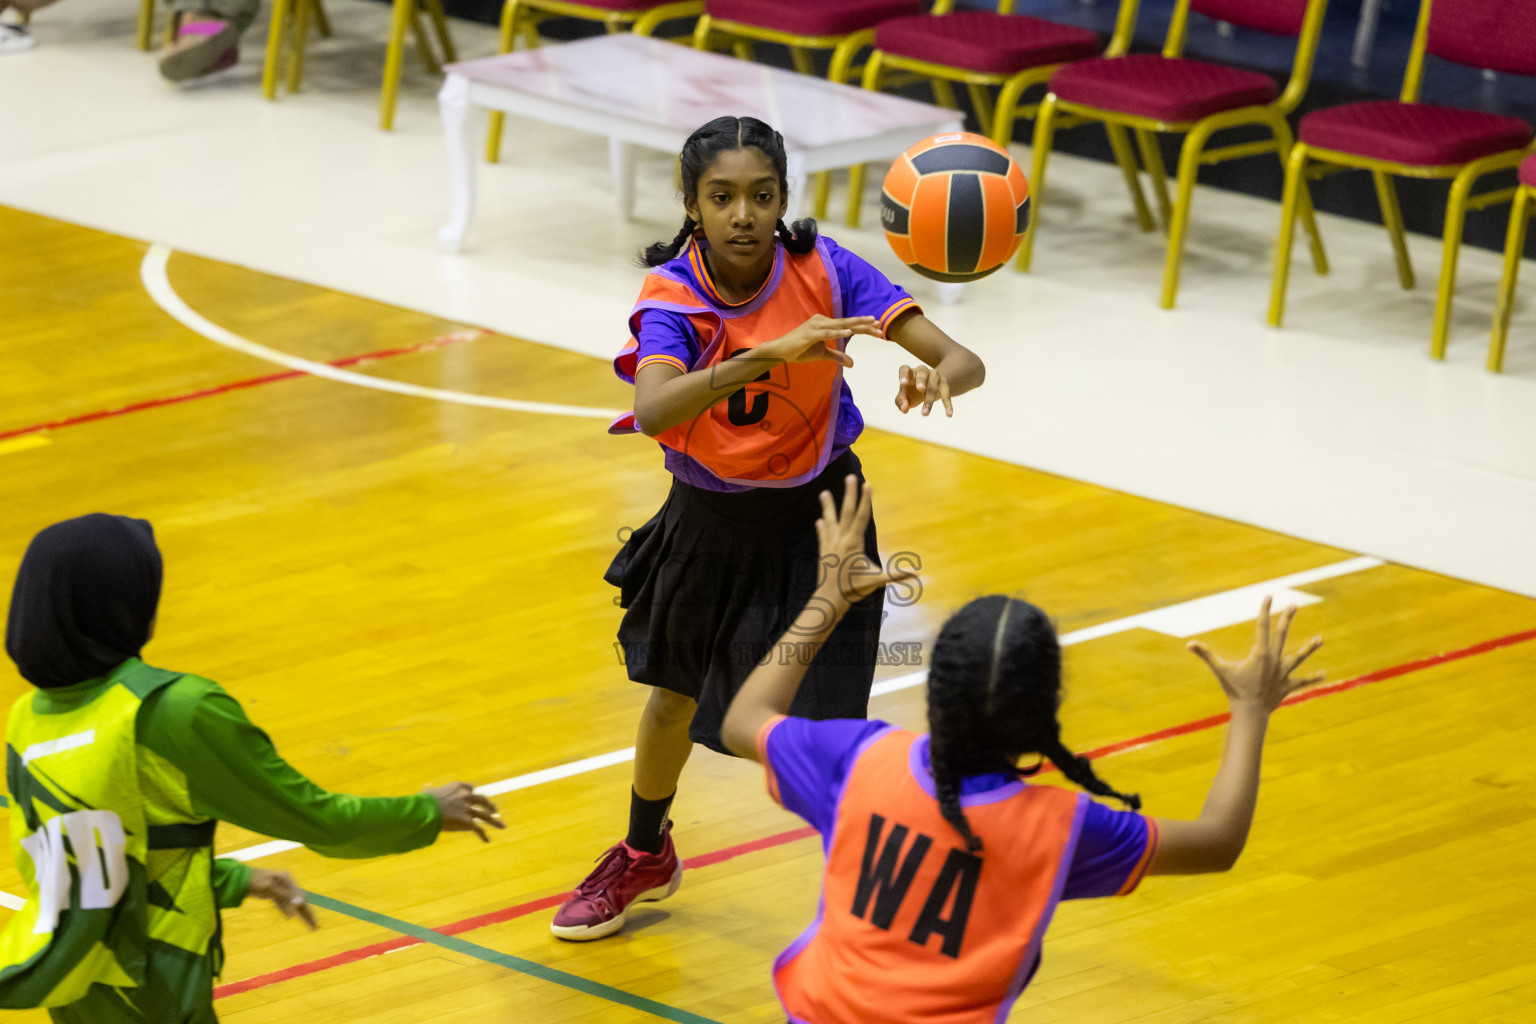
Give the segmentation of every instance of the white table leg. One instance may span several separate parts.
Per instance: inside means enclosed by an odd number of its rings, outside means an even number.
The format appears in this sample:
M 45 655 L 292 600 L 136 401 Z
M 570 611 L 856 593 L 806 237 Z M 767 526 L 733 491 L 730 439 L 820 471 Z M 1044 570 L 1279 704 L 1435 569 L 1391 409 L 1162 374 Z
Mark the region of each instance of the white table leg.
M 1383 0 L 1363 0 L 1353 51 L 1352 60 L 1355 67 L 1364 69 L 1369 65 Z
M 637 146 L 618 138 L 609 137 L 610 176 L 615 197 L 616 209 L 621 222 L 632 219 L 637 167 Z
M 805 169 L 805 159 L 802 153 L 789 152 L 787 156 L 787 167 L 786 174 L 789 184 L 788 206 L 785 215 L 785 222 L 790 225 L 804 216 L 806 207 L 805 196 L 810 184 Z
M 441 245 L 450 252 L 460 251 L 474 207 L 476 187 L 476 171 L 467 124 L 470 107 L 468 80 L 450 72 L 438 97 L 448 155 L 451 189 L 451 214 L 449 223 L 439 230 L 438 237 Z

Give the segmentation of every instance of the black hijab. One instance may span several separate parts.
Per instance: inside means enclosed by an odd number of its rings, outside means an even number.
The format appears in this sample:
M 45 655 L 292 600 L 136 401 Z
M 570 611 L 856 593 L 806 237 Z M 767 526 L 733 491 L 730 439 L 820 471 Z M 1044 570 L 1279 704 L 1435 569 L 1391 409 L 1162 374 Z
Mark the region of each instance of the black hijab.
M 29 545 L 20 567 L 10 605 L 5 648 L 24 678 L 45 689 L 67 686 L 105 675 L 128 658 L 136 657 L 149 638 L 161 590 L 162 562 L 150 524 L 144 520 L 96 513 L 54 524 L 40 532 Z

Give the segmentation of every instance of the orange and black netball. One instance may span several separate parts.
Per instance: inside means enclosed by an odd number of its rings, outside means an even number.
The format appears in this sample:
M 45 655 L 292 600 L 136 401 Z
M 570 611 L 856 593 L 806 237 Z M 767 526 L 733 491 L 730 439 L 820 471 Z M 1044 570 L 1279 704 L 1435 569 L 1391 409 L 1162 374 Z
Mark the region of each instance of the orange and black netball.
M 1030 188 L 1024 173 L 1006 150 L 983 136 L 972 133 L 952 133 L 933 136 L 911 147 L 895 161 L 884 181 L 881 203 L 882 224 L 889 244 L 900 259 L 923 276 L 943 282 L 970 282 L 994 272 L 1011 258 L 1020 243 L 1030 217 Z

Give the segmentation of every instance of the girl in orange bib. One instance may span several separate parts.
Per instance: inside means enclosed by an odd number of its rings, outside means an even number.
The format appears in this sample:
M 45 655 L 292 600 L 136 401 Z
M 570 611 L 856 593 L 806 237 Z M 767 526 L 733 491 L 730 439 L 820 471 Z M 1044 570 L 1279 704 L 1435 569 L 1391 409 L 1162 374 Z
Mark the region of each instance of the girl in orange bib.
M 899 369 L 897 408 L 953 411 L 952 399 L 982 383 L 982 362 L 928 321 L 911 297 L 863 260 L 818 233 L 813 220 L 784 225 L 788 185 L 783 140 L 770 126 L 751 118 L 722 117 L 692 134 L 680 155 L 686 220 L 674 240 L 645 250 L 649 273 L 628 322 L 630 339 L 614 362 L 619 377 L 636 385 L 633 411 L 613 423 L 612 433 L 643 433 L 659 441 L 673 484 L 662 510 L 630 536 L 606 573 L 626 611 L 617 633 L 630 679 L 652 687 L 637 736 L 629 831 L 557 912 L 551 931 L 565 939 L 596 939 L 620 929 L 632 904 L 671 896 L 682 874 L 666 821 L 678 779 L 695 741 L 723 752 L 719 724 L 737 688 L 789 624 L 817 584 L 817 494 L 862 473 L 852 447 L 864 424 L 842 371 L 853 363 L 845 349 L 852 337 L 901 345 L 917 362 Z M 864 717 L 875 667 L 883 597 L 874 594 L 851 611 L 839 632 L 809 667 L 796 712 L 812 719 Z M 864 539 L 871 556 L 877 549 L 872 521 Z
M 1060 899 L 1129 894 L 1144 876 L 1229 870 L 1245 844 L 1257 794 L 1260 758 L 1268 716 L 1288 694 L 1321 678 L 1292 679 L 1295 669 L 1321 644 L 1316 639 L 1291 657 L 1283 652 L 1294 607 L 1282 614 L 1277 636 L 1271 637 L 1268 599 L 1263 603 L 1255 648 L 1242 664 L 1223 663 L 1198 643 L 1189 645 L 1216 671 L 1232 709 L 1225 754 L 1199 820 L 1152 819 L 1137 813 L 1140 798 L 1114 791 L 1059 739 L 1060 649 L 1054 629 L 1038 607 L 998 595 L 973 600 L 944 624 L 929 661 L 928 734 L 918 735 L 878 721 L 811 721 L 787 715 L 805 669 L 797 664 L 759 666 L 742 686 L 725 719 L 722 736 L 730 750 L 763 763 L 771 796 L 820 831 L 826 860 L 820 905 L 814 924 L 774 961 L 774 981 L 791 1024 L 1000 1024 L 1040 964 L 1043 936 Z M 838 513 L 831 493 L 819 495 L 825 511 L 817 526 L 828 574 L 786 636 L 811 644 L 830 637 L 851 605 L 900 577 L 869 564 L 862 542 L 870 514 L 869 489 L 848 478 Z M 1016 767 L 1028 753 L 1049 758 L 1070 781 L 1094 794 L 1116 798 L 1133 809 L 1113 812 L 1079 792 L 1021 781 L 1039 769 Z

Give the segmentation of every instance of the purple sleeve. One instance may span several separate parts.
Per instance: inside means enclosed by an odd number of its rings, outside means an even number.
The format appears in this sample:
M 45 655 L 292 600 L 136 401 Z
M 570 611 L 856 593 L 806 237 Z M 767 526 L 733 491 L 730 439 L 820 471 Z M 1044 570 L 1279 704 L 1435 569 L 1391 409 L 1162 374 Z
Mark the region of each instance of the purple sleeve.
M 683 373 L 689 371 L 698 355 L 696 336 L 686 317 L 681 314 L 665 310 L 646 309 L 641 312 L 635 368 L 636 372 L 649 362 L 662 361 L 677 366 Z
M 1115 811 L 1090 800 L 1084 819 L 1080 835 L 1063 893 L 1063 900 L 1124 895 L 1133 890 L 1145 872 L 1156 846 L 1156 829 L 1144 815 L 1133 811 Z
M 846 317 L 871 316 L 880 321 L 882 329 L 888 328 L 891 322 L 903 313 L 920 308 L 905 290 L 889 281 L 878 269 L 850 251 L 839 246 L 832 240 L 823 236 L 831 263 L 836 271 L 843 299 L 842 315 Z
M 892 727 L 881 721 L 847 720 L 815 721 L 793 717 L 784 717 L 771 724 L 763 739 L 762 748 L 770 792 L 781 805 L 804 819 L 824 835 L 829 834 L 835 821 L 838 801 L 846 778 L 857 756 L 873 737 Z

